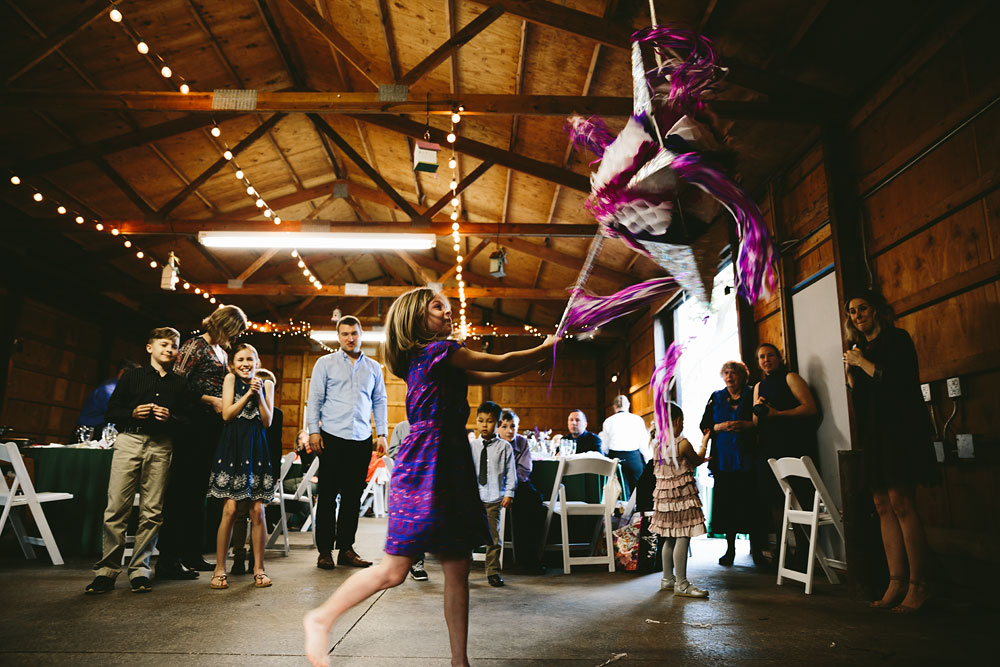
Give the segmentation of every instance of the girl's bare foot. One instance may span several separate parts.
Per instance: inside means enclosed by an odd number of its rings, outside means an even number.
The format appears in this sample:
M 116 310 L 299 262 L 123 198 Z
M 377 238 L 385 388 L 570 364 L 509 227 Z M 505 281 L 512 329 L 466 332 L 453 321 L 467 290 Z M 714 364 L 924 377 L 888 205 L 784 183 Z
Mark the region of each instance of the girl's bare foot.
M 899 605 L 893 608 L 893 611 L 899 613 L 914 613 L 920 611 L 927 602 L 929 598 L 927 590 L 926 583 L 922 581 L 910 581 L 908 590 L 904 599 Z
M 874 608 L 891 608 L 896 606 L 907 591 L 905 581 L 902 577 L 890 577 L 889 585 L 881 600 L 871 602 L 870 606 Z
M 305 636 L 305 654 L 313 667 L 325 667 L 329 665 L 328 635 L 331 625 L 324 621 L 319 611 L 314 609 L 308 612 L 304 617 L 303 621 Z

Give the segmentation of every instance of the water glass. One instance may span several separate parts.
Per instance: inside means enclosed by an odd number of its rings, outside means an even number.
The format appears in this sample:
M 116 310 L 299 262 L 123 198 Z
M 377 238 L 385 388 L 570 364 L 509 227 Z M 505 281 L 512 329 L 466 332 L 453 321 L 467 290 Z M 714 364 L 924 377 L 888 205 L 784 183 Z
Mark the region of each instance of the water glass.
M 576 441 L 572 439 L 564 439 L 560 442 L 561 446 L 560 451 L 561 455 L 566 456 L 570 456 L 575 455 L 576 451 Z
M 88 442 L 92 438 L 94 431 L 94 427 L 81 425 L 75 430 L 74 435 L 75 442 L 79 443 Z
M 107 423 L 102 432 L 101 440 L 104 445 L 109 447 L 113 445 L 118 434 L 115 424 L 111 423 Z

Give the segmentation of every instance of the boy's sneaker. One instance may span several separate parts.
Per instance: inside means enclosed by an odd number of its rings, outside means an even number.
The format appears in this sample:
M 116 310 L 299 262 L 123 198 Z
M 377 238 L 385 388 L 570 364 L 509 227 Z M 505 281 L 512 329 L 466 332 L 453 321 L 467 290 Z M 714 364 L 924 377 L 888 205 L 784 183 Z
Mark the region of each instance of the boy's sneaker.
M 424 560 L 420 560 L 413 563 L 410 568 L 410 576 L 416 581 L 427 581 L 429 578 L 424 566 Z
M 697 598 L 707 598 L 710 593 L 706 590 L 700 589 L 696 587 L 687 580 L 683 580 L 675 583 L 674 588 L 674 596 Z
M 85 589 L 85 594 L 91 594 L 93 595 L 105 593 L 113 590 L 115 583 L 114 579 L 101 575 L 96 577 Z
M 660 586 L 660 590 L 666 590 L 673 591 L 675 586 L 676 581 L 673 576 L 661 578 Z
M 146 593 L 152 591 L 152 587 L 150 579 L 143 576 L 139 576 L 130 580 L 130 585 L 132 593 Z

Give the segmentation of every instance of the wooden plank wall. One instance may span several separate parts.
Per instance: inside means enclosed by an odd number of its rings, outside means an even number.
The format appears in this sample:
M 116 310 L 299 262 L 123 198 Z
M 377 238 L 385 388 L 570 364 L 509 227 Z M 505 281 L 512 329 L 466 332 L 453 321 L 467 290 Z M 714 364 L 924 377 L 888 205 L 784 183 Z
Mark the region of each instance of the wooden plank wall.
M 651 310 L 646 310 L 633 321 L 619 341 L 605 353 L 604 368 L 604 399 L 602 409 L 602 419 L 614 414 L 613 400 L 619 393 L 628 396 L 631 404 L 630 411 L 643 417 L 648 426 L 653 420 L 653 405 L 649 387 L 650 378 L 656 363 L 654 345 L 654 318 Z M 616 375 L 619 379 L 613 383 L 611 378 Z M 598 424 L 593 430 L 601 431 Z
M 991 33 L 1000 16 L 996 3 L 984 3 L 979 12 L 947 42 L 917 53 L 904 67 L 905 77 L 895 76 L 853 120 L 850 140 L 864 217 L 866 244 L 875 280 L 900 316 L 898 324 L 913 336 L 920 362 L 922 381 L 931 383 L 938 425 L 955 407 L 943 388 L 946 377 L 961 376 L 965 392 L 944 442 L 954 451 L 956 433 L 976 433 L 977 460 L 943 465 L 944 485 L 920 492 L 917 499 L 935 550 L 1000 561 L 1000 455 L 999 393 L 994 390 L 1000 379 L 1000 193 L 996 188 L 1000 161 L 1000 78 Z
M 123 357 L 142 363 L 148 361 L 142 331 L 130 335 L 124 331 L 118 322 L 104 324 L 78 317 L 30 298 L 26 298 L 16 321 L 15 336 L 17 343 L 11 356 L 10 369 L 1 418 L 3 425 L 13 427 L 15 435 L 35 438 L 42 442 L 68 443 L 82 405 L 91 392 L 112 373 L 114 362 Z

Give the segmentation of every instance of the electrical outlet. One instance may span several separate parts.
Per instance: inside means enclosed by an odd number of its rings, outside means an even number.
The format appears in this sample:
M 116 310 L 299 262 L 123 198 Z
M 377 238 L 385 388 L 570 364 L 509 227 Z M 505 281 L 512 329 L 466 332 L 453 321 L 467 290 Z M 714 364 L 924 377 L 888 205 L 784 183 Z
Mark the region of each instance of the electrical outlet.
M 923 396 L 923 400 L 927 403 L 930 403 L 932 400 L 930 384 L 928 383 L 922 383 L 921 386 L 921 391 Z
M 945 454 L 944 443 L 940 441 L 934 441 L 934 446 L 936 457 L 938 463 L 944 463 L 945 459 Z
M 949 398 L 957 398 L 962 396 L 960 380 L 957 376 L 946 380 L 947 394 Z
M 958 434 L 957 439 L 958 457 L 961 459 L 970 459 L 974 458 L 974 438 L 972 434 L 966 434 Z

